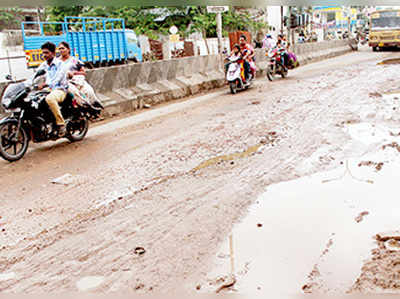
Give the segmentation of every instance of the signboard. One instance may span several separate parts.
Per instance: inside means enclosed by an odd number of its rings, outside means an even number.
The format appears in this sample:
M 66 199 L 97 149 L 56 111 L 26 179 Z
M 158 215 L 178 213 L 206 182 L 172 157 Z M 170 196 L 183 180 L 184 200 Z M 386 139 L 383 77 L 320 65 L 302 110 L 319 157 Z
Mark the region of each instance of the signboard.
M 25 50 L 26 61 L 28 69 L 29 68 L 34 68 L 39 67 L 42 62 L 44 62 L 43 54 L 41 49 L 33 49 L 31 50 Z M 56 57 L 58 57 L 61 55 L 57 47 L 56 52 Z M 77 53 L 76 56 L 79 60 L 79 57 Z M 83 57 L 83 60 L 87 59 L 85 58 L 87 57 Z
M 169 30 L 169 32 L 173 35 L 174 35 L 178 32 L 178 28 L 175 26 L 171 26 Z
M 229 10 L 229 6 L 207 6 L 207 12 L 210 13 L 220 13 L 225 12 Z
M 173 34 L 169 36 L 170 42 L 175 42 L 173 43 L 179 42 L 180 39 L 179 34 Z
M 41 49 L 35 49 L 33 50 L 27 50 L 25 51 L 27 64 L 28 68 L 31 68 L 38 67 L 44 60 L 43 56 L 42 51 Z

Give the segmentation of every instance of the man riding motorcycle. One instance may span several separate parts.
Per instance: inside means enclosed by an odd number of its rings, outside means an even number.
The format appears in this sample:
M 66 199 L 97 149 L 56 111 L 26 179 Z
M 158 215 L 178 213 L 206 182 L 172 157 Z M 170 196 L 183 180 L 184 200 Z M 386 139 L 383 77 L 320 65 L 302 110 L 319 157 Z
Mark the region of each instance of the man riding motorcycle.
M 239 39 L 239 43 L 241 50 L 242 56 L 243 54 L 244 63 L 245 77 L 247 82 L 250 79 L 254 78 L 256 69 L 254 61 L 255 52 L 253 47 L 249 44 L 247 43 L 247 39 L 245 35 L 241 35 Z M 251 78 L 249 77 L 252 76 Z
M 41 47 L 43 55 L 45 61 L 38 67 L 38 72 L 42 69 L 46 71 L 46 81 L 38 85 L 38 89 L 41 90 L 45 88 L 49 88 L 51 92 L 46 96 L 46 101 L 49 107 L 55 118 L 58 132 L 58 135 L 61 137 L 65 136 L 66 130 L 65 121 L 61 113 L 59 103 L 63 102 L 67 94 L 68 84 L 66 76 L 65 69 L 62 61 L 55 57 L 56 53 L 56 45 L 50 42 L 45 42 Z

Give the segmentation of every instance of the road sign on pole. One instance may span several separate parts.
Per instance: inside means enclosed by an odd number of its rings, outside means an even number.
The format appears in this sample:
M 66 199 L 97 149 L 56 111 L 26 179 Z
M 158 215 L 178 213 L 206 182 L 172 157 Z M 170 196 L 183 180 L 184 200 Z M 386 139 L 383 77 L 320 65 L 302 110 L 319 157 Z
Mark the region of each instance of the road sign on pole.
M 221 13 L 225 12 L 229 10 L 229 6 L 207 6 L 207 12 L 210 13 L 216 13 L 217 34 L 218 40 L 218 49 L 219 53 L 222 53 L 222 17 Z
M 207 6 L 207 12 L 210 13 L 220 13 L 225 12 L 229 10 L 229 6 Z
M 171 26 L 169 30 L 170 33 L 174 35 L 178 32 L 178 28 L 175 26 Z

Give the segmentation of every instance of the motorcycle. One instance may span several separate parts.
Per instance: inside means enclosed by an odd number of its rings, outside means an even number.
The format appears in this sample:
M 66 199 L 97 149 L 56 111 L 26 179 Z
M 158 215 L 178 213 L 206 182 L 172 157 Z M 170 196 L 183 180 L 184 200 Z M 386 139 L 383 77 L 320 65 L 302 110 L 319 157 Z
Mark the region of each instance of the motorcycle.
M 270 60 L 267 69 L 266 73 L 267 77 L 270 81 L 274 81 L 276 74 L 280 74 L 282 78 L 286 77 L 288 73 L 288 69 L 283 65 L 283 60 L 282 56 L 285 50 L 281 48 L 272 48 L 267 54 Z
M 0 156 L 6 160 L 11 162 L 16 161 L 22 158 L 26 152 L 30 141 L 36 142 L 44 142 L 50 140 L 56 140 L 61 138 L 56 127 L 55 119 L 45 99 L 50 92 L 48 89 L 38 90 L 37 80 L 46 73 L 44 70 L 39 70 L 34 76 L 32 80 L 28 80 L 23 82 L 12 81 L 10 75 L 5 78 L 10 81 L 4 91 L 1 99 L 1 103 L 6 112 L 11 114 L 0 121 Z M 78 105 L 74 98 L 73 94 L 67 93 L 65 100 L 60 105 L 61 111 L 66 123 L 66 133 L 65 137 L 72 142 L 80 141 L 86 136 L 89 126 L 89 120 L 93 120 L 99 117 L 102 109 L 101 104 L 92 104 Z
M 248 89 L 252 84 L 253 78 L 254 78 L 253 74 L 250 74 L 250 78 L 246 81 L 245 79 L 244 70 L 243 62 L 244 63 L 243 59 L 239 57 L 229 57 L 228 59 L 227 57 L 228 63 L 228 67 L 226 75 L 226 78 L 229 84 L 230 90 L 232 94 L 236 94 L 238 90 L 239 91 Z

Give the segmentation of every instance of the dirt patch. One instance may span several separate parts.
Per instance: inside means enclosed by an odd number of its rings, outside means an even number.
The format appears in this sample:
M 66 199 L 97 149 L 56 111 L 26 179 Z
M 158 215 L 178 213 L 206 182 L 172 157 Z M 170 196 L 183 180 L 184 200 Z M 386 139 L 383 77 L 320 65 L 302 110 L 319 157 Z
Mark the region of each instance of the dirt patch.
M 392 142 L 392 143 L 384 145 L 382 147 L 383 150 L 387 148 L 388 147 L 389 147 L 397 149 L 398 152 L 400 152 L 400 145 L 396 142 Z
M 363 211 L 365 212 L 361 212 L 355 219 L 356 222 L 358 223 L 362 221 L 364 217 L 364 216 L 369 215 L 369 212 L 367 211 Z
M 377 248 L 374 248 L 371 252 L 372 256 L 364 265 L 361 270 L 361 274 L 354 284 L 347 293 L 372 293 L 393 292 L 398 293 L 400 290 L 400 241 L 400 232 L 395 232 L 393 233 L 376 234 L 375 238 L 377 242 Z
M 373 93 L 369 93 L 369 97 L 376 98 L 381 98 L 382 96 L 382 94 L 377 92 L 371 92 Z
M 307 277 L 308 283 L 304 284 L 302 287 L 302 291 L 305 293 L 313 293 L 323 288 L 323 281 L 322 281 L 320 272 L 318 267 L 318 263 L 314 265 L 312 270 Z M 321 261 L 327 253 L 328 255 L 330 247 L 333 245 L 333 240 L 332 238 L 335 234 L 333 233 L 327 243 L 325 248 L 322 252 L 319 258 L 320 258 Z
M 365 166 L 371 166 L 375 168 L 377 170 L 375 171 L 380 171 L 382 168 L 384 164 L 383 162 L 364 161 L 363 161 L 358 164 L 358 167 Z

